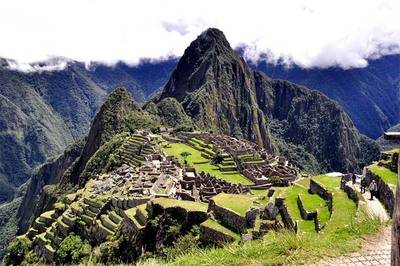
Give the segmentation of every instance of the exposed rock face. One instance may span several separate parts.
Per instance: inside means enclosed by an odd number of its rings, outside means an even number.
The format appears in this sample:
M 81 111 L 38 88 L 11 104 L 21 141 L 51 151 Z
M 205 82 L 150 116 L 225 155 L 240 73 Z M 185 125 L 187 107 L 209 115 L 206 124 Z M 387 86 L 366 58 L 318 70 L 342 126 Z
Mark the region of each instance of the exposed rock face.
M 369 137 L 375 139 L 382 135 L 388 128 L 400 122 L 400 104 L 399 91 L 400 69 L 400 54 L 382 56 L 381 58 L 368 60 L 368 66 L 363 68 L 357 68 L 343 69 L 339 67 L 332 67 L 323 69 L 319 68 L 310 68 L 304 69 L 297 65 L 293 65 L 289 68 L 281 64 L 269 64 L 262 62 L 256 65 L 251 65 L 256 69 L 262 71 L 274 79 L 282 79 L 291 81 L 319 91 L 323 93 L 340 104 L 351 118 L 358 130 Z
M 228 42 L 222 32 L 216 29 L 209 29 L 204 32 L 187 48 L 159 99 L 173 97 L 178 100 L 200 129 L 211 130 L 251 140 L 271 151 L 275 151 L 274 139 L 270 133 L 270 124 L 274 122 L 279 132 L 274 133 L 279 140 L 294 147 L 304 148 L 304 153 L 312 160 L 317 160 L 320 165 L 320 170 L 333 170 L 346 172 L 356 170 L 378 156 L 379 152 L 378 146 L 358 132 L 349 118 L 335 101 L 330 100 L 322 94 L 286 81 L 272 80 L 260 72 L 253 72 L 236 52 L 232 50 Z
M 202 129 L 212 130 L 235 136 L 249 139 L 272 151 L 272 145 L 270 136 L 264 116 L 257 104 L 254 81 L 251 70 L 240 56 L 233 51 L 222 32 L 216 29 L 209 29 L 201 34 L 185 51 L 163 92 L 160 98 L 174 97 L 182 104 L 187 114 L 193 118 L 195 123 Z
M 44 186 L 58 183 L 60 180 L 62 175 L 81 153 L 83 146 L 83 142 L 79 142 L 70 147 L 61 155 L 57 158 L 41 166 L 31 178 L 26 193 L 18 210 L 19 224 L 19 233 L 24 233 L 31 223 L 35 214 L 37 215 L 41 213 L 43 204 L 39 204 L 39 201 L 43 200 L 44 195 L 40 195 L 43 191 Z
M 359 133 L 348 116 L 337 103 L 329 99 L 323 94 L 292 83 L 287 81 L 269 79 L 265 74 L 258 72 L 254 72 L 256 84 L 258 104 L 265 113 L 279 125 L 279 137 L 287 142 L 304 147 L 306 151 L 315 156 L 324 170 L 354 171 L 359 169 L 379 155 L 379 146 L 371 140 Z

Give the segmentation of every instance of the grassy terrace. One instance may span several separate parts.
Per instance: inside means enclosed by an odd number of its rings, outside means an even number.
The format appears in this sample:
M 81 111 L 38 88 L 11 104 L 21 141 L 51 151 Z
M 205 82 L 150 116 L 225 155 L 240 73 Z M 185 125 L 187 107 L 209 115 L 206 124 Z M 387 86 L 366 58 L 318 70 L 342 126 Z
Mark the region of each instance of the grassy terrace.
M 201 224 L 204 226 L 210 228 L 223 233 L 227 235 L 231 236 L 237 240 L 238 241 L 240 240 L 240 236 L 234 232 L 223 226 L 217 222 L 211 219 L 207 219 L 206 221 Z
M 261 239 L 247 242 L 243 244 L 233 244 L 224 248 L 194 249 L 179 257 L 175 261 L 170 263 L 173 265 L 286 265 L 311 264 L 317 262 L 323 257 L 337 256 L 352 252 L 359 250 L 364 237 L 368 235 L 377 233 L 381 227 L 380 222 L 375 219 L 371 219 L 363 212 L 357 210 L 354 202 L 349 199 L 345 193 L 340 190 L 340 178 L 331 177 L 323 175 L 314 177 L 317 182 L 333 193 L 333 212 L 332 216 L 324 229 L 318 234 L 307 228 L 307 224 L 300 225 L 300 229 L 303 233 L 295 234 L 291 232 L 270 232 Z M 307 201 L 307 208 L 317 208 L 324 204 L 323 200 L 317 198 L 313 195 L 308 196 L 306 189 L 308 180 L 299 181 L 301 186 L 294 186 L 290 188 L 277 188 L 275 197 L 282 195 L 286 195 L 288 202 L 287 204 L 297 208 L 293 199 L 297 198 L 297 194 L 301 193 L 304 201 Z M 327 207 L 322 207 L 323 209 L 327 211 Z
M 325 233 L 329 233 L 334 232 L 343 228 L 351 226 L 357 213 L 357 208 L 354 202 L 347 198 L 347 194 L 340 189 L 340 178 L 336 177 L 331 177 L 324 175 L 313 177 L 317 182 L 326 188 L 333 194 L 333 212 L 331 218 L 329 222 L 324 230 Z
M 255 197 L 247 195 L 243 195 L 231 194 L 220 193 L 212 198 L 215 202 L 218 205 L 236 212 L 241 215 L 242 215 L 243 217 L 253 204 Z
M 158 198 L 153 200 L 153 203 L 161 206 L 164 208 L 177 207 L 181 207 L 187 210 L 188 211 L 196 211 L 207 212 L 208 205 L 204 203 L 198 202 L 171 199 L 167 198 Z
M 384 167 L 378 166 L 377 164 L 373 164 L 367 167 L 371 170 L 371 172 L 381 177 L 384 182 L 388 184 L 393 185 L 395 186 L 397 183 L 397 173 L 394 172 Z
M 285 198 L 285 202 L 289 212 L 294 220 L 298 221 L 298 228 L 299 232 L 313 233 L 317 232 L 315 230 L 314 222 L 311 220 L 303 220 L 300 213 L 297 202 L 297 198 L 299 194 L 302 196 L 303 202 L 306 202 L 307 189 L 299 186 L 294 186 L 281 192 L 280 197 Z M 310 195 L 307 199 L 314 197 L 319 198 L 318 196 L 314 195 Z M 313 211 L 314 209 L 309 208 L 308 210 Z M 319 199 L 315 199 L 316 201 Z
M 160 145 L 162 150 L 169 155 L 178 158 L 183 164 L 184 158 L 180 155 L 184 152 L 189 152 L 191 155 L 186 158 L 189 165 L 195 168 L 197 172 L 203 171 L 223 180 L 233 183 L 246 185 L 250 185 L 253 183 L 241 174 L 237 172 L 221 172 L 217 166 L 211 164 L 210 161 L 202 157 L 200 151 L 186 144 L 182 143 L 169 143 L 168 147 L 165 146 L 166 142 L 165 142 Z

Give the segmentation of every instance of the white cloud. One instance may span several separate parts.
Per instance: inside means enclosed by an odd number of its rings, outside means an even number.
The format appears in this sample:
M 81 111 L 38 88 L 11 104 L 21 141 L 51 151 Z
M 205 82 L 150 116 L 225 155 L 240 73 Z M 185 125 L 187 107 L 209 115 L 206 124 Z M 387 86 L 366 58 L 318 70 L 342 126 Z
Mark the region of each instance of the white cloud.
M 271 61 L 281 60 L 298 64 L 305 67 L 326 67 L 337 65 L 345 68 L 366 66 L 366 58 L 376 57 L 393 53 L 400 53 L 400 1 L 396 0 L 381 1 L 371 0 L 303 0 L 258 1 L 208 0 L 198 1 L 160 0 L 133 1 L 129 0 L 0 0 L 0 57 L 16 59 L 19 65 L 45 60 L 54 56 L 60 56 L 86 62 L 97 61 L 112 64 L 120 60 L 136 65 L 143 58 L 157 59 L 172 56 L 180 56 L 193 39 L 208 27 L 216 27 L 223 30 L 233 47 L 244 45 L 246 58 L 253 61 L 259 60 L 261 55 L 268 54 Z

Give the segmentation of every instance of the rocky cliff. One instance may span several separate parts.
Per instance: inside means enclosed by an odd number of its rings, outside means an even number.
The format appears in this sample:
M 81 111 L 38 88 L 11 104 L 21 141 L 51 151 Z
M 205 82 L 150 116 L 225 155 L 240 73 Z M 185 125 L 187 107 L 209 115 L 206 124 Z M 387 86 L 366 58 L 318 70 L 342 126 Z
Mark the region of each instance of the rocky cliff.
M 272 80 L 262 73 L 252 71 L 238 53 L 232 50 L 223 33 L 216 29 L 208 29 L 199 36 L 185 51 L 159 99 L 172 96 L 179 101 L 188 115 L 192 117 L 195 123 L 200 129 L 216 131 L 252 140 L 272 152 L 275 148 L 275 140 L 286 145 L 294 145 L 303 149 L 309 158 L 316 158 L 319 164 L 319 170 L 327 170 L 346 171 L 359 170 L 362 165 L 379 155 L 379 148 L 374 142 L 361 135 L 339 105 L 322 94 L 286 81 Z M 272 124 L 276 130 L 273 138 L 270 133 Z
M 201 34 L 185 51 L 159 99 L 167 97 L 174 97 L 180 102 L 188 115 L 192 117 L 194 121 L 199 128 L 223 133 L 251 140 L 271 151 L 273 147 L 266 119 L 262 111 L 258 108 L 252 71 L 245 62 L 230 46 L 223 33 L 217 29 L 209 29 Z

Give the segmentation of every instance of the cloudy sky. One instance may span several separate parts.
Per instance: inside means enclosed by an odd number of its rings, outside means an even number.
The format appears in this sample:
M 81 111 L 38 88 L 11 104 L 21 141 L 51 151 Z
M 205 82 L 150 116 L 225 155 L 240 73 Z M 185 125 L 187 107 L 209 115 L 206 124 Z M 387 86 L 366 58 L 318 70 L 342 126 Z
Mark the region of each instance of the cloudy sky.
M 367 0 L 294 0 L 264 1 L 204 0 L 199 1 L 185 0 L 148 0 L 144 1 L 122 0 L 0 0 L 0 56 L 17 60 L 20 64 L 44 60 L 56 56 L 61 56 L 85 62 L 98 61 L 108 64 L 112 64 L 119 60 L 132 64 L 137 64 L 141 58 L 162 59 L 171 56 L 180 56 L 193 39 L 208 27 L 217 27 L 223 31 L 233 47 L 245 47 L 245 57 L 255 62 L 266 54 L 271 62 L 279 60 L 288 63 L 295 63 L 304 67 L 320 67 L 339 66 L 343 68 L 365 67 L 367 58 L 374 58 L 387 54 L 400 53 L 400 0 L 381 1 Z

